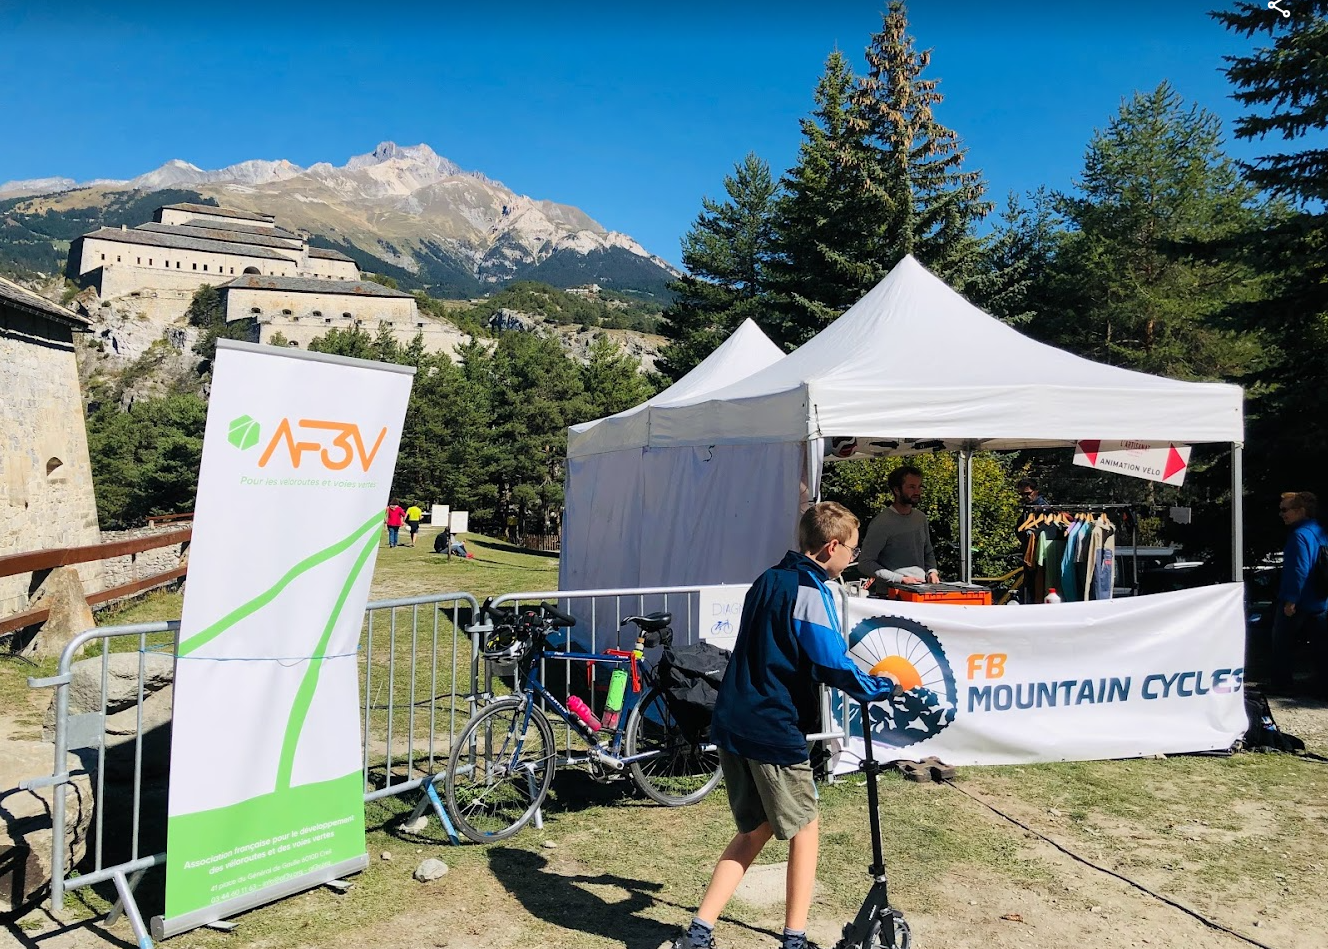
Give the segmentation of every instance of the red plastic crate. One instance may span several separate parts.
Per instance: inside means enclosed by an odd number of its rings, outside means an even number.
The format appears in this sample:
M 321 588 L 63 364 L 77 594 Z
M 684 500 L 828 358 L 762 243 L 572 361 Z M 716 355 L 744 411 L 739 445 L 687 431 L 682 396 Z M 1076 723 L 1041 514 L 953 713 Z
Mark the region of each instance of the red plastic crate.
M 933 602 L 960 605 L 991 605 L 992 600 L 991 590 L 984 588 L 961 587 L 948 584 L 900 584 L 886 583 L 881 585 L 885 598 L 899 601 L 918 602 Z

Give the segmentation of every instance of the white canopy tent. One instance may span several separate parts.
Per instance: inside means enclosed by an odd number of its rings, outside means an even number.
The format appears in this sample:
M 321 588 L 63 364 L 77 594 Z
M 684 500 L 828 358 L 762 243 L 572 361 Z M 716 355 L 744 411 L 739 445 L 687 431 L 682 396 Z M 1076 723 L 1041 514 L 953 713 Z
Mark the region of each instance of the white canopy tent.
M 1240 578 L 1240 443 L 1243 438 L 1243 392 L 1238 386 L 1177 381 L 1095 363 L 1030 339 L 969 303 L 910 256 L 834 323 L 795 352 L 724 387 L 649 405 L 644 449 L 629 443 L 642 460 L 643 509 L 653 512 L 649 535 L 624 522 L 613 544 L 596 556 L 607 563 L 639 545 L 660 545 L 680 558 L 693 551 L 691 563 L 670 560 L 637 578 L 643 583 L 747 582 L 790 545 L 800 485 L 806 496 L 818 496 L 823 438 L 854 437 L 875 453 L 906 453 L 941 448 L 960 451 L 967 460 L 975 450 L 1067 446 L 1084 439 L 1233 444 L 1233 569 Z M 576 530 L 570 499 L 578 488 L 570 471 L 582 443 L 574 433 L 569 443 L 568 534 Z M 729 498 L 745 481 L 750 488 L 739 498 L 748 517 L 734 524 Z M 593 584 L 607 573 L 591 563 L 578 567 L 578 579 Z M 749 503 L 766 490 L 781 491 L 778 502 L 754 511 Z M 961 466 L 961 510 L 968 511 L 967 463 Z M 711 529 L 697 532 L 692 513 L 704 510 Z M 612 455 L 618 452 L 609 436 L 590 451 Z M 961 549 L 968 550 L 971 531 L 968 516 L 961 523 Z M 698 451 L 723 464 L 698 467 Z M 778 521 L 777 542 L 761 523 Z M 698 561 L 709 571 L 695 581 Z M 783 472 L 778 478 L 767 467 L 778 464 Z
M 649 575 L 658 569 L 662 549 L 649 547 L 644 538 L 661 510 L 650 510 L 644 501 L 660 488 L 654 477 L 647 478 L 645 458 L 650 439 L 651 413 L 659 406 L 691 401 L 764 369 L 786 356 L 749 318 L 715 351 L 672 386 L 642 404 L 612 416 L 570 427 L 560 574 L 560 589 L 629 588 L 643 585 L 642 561 L 650 561 Z M 669 502 L 663 509 L 672 511 L 678 505 Z

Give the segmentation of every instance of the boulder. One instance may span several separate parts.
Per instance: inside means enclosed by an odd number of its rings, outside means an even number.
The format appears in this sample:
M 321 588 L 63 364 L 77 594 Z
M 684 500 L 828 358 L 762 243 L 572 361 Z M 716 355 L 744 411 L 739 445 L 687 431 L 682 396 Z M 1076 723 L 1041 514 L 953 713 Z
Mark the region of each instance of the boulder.
M 418 882 L 431 882 L 440 878 L 448 873 L 449 869 L 448 865 L 442 861 L 435 858 L 427 858 L 419 864 L 413 875 Z
M 30 907 L 49 888 L 52 851 L 52 804 L 57 793 L 63 793 L 65 802 L 65 832 L 63 846 L 66 872 L 84 858 L 93 813 L 91 779 L 73 755 L 68 756 L 66 767 L 71 775 L 71 782 L 58 788 L 50 787 L 34 791 L 19 790 L 18 785 L 23 780 L 51 774 L 53 747 L 46 742 L 8 740 L 0 742 L 0 914 Z
M 138 685 L 140 654 L 136 652 L 112 653 L 107 659 L 107 689 L 106 704 L 108 736 L 113 719 L 117 724 L 117 735 L 128 734 L 132 737 L 139 692 Z M 172 705 L 170 688 L 174 671 L 174 659 L 169 653 L 142 653 L 143 667 L 144 722 L 145 730 L 170 719 Z M 102 656 L 75 662 L 71 667 L 71 682 L 69 688 L 69 716 L 101 712 Z M 43 739 L 50 742 L 54 735 L 55 701 L 53 696 L 44 718 Z M 163 692 L 162 701 L 156 701 L 154 697 Z
M 50 612 L 47 620 L 24 650 L 25 655 L 36 658 L 54 658 L 59 656 L 75 635 L 96 626 L 77 571 L 74 567 L 65 566 L 53 569 L 43 582 L 29 605 L 30 609 L 48 608 Z

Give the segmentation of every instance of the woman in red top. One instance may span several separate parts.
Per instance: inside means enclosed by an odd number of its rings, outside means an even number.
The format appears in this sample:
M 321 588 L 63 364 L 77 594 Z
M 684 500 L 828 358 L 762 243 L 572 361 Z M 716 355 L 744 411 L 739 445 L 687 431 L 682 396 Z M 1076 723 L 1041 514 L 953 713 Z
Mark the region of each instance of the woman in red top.
M 386 521 L 388 533 L 389 548 L 397 547 L 399 531 L 405 519 L 405 511 L 396 500 L 392 500 L 386 511 Z

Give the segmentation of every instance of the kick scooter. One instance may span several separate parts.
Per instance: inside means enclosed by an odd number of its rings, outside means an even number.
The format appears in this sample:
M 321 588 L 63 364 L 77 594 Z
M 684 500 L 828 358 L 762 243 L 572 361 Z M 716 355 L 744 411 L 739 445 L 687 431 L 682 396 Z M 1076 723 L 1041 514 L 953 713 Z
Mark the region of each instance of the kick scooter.
M 864 703 L 861 707 L 861 718 L 865 749 L 862 770 L 866 776 L 873 860 L 868 872 L 873 884 L 854 920 L 845 925 L 841 940 L 835 944 L 835 949 L 911 949 L 911 931 L 901 912 L 889 905 L 887 879 L 884 863 L 878 805 L 878 775 L 884 768 L 874 760 L 870 731 L 869 706 Z

